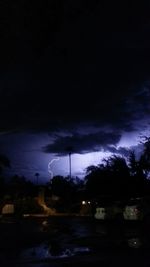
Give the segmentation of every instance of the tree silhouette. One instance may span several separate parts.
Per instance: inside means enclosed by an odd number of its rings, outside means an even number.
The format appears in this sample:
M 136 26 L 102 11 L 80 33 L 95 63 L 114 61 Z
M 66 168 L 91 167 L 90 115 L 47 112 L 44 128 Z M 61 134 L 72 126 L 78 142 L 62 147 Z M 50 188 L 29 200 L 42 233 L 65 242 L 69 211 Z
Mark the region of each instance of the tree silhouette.
M 86 187 L 88 194 L 92 196 L 102 195 L 112 195 L 121 194 L 125 191 L 126 193 L 127 188 L 129 185 L 130 175 L 130 171 L 126 161 L 124 157 L 114 155 L 106 159 L 103 160 L 103 164 L 100 164 L 96 166 L 89 166 L 86 171 L 85 182 L 86 180 Z
M 40 174 L 37 172 L 36 174 L 35 172 L 36 182 L 38 186 L 39 183 L 39 178 Z
M 117 174 L 127 175 L 128 177 L 129 173 L 129 168 L 126 161 L 124 157 L 113 155 L 114 156 L 110 157 L 106 160 L 104 160 L 105 163 L 107 168 L 114 173 Z
M 138 167 L 139 163 L 136 159 L 135 152 L 133 151 L 131 151 L 129 155 L 129 166 L 131 175 L 134 175 L 132 176 L 136 175 L 137 171 L 138 171 Z
M 0 173 L 2 173 L 3 168 L 8 167 L 10 167 L 10 162 L 8 158 L 4 155 L 1 154 L 0 157 Z
M 60 210 L 70 209 L 72 206 L 73 202 L 74 202 L 78 186 L 74 183 L 74 180 L 69 177 L 65 177 L 58 175 L 59 176 L 54 176 L 51 180 L 51 189 L 52 195 L 55 195 L 59 197 L 60 198 L 59 205 Z
M 144 149 L 139 161 L 141 168 L 143 172 L 143 176 L 144 174 L 146 178 L 148 178 L 150 171 L 150 137 L 144 137 L 144 141 L 143 143 Z
M 85 185 L 88 198 L 89 197 L 95 197 L 101 194 L 108 194 L 110 182 L 108 181 L 109 179 L 108 171 L 107 168 L 105 168 L 104 164 L 100 164 L 96 166 L 90 165 L 92 166 L 87 167 L 86 172 L 85 181 Z
M 91 165 L 86 168 L 86 172 L 87 176 L 88 174 L 96 172 L 98 169 L 99 171 L 99 166 Z
M 145 161 L 143 157 L 143 155 L 141 155 L 141 156 L 137 161 L 135 154 L 135 152 L 133 151 L 131 151 L 129 157 L 129 164 L 130 172 L 131 176 L 136 177 L 138 177 L 140 179 L 145 179 L 146 177 L 145 173 L 144 172 L 144 161 Z

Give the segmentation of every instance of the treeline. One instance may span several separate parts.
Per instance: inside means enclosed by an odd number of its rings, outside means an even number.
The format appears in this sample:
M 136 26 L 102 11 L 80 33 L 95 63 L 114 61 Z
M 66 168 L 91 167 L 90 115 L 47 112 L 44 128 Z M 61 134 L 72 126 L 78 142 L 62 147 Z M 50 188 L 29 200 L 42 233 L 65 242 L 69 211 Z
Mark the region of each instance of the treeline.
M 43 186 L 44 190 L 45 196 L 53 197 L 57 196 L 64 201 L 64 205 L 75 205 L 75 203 L 79 203 L 82 199 L 92 199 L 106 195 L 119 197 L 126 196 L 150 195 L 150 179 L 149 181 L 150 173 L 150 138 L 146 137 L 143 143 L 143 151 L 141 155 L 137 158 L 134 152 L 135 151 L 131 151 L 128 158 L 122 156 L 114 155 L 108 158 L 103 160 L 102 163 L 96 166 L 91 166 L 87 167 L 85 176 L 83 180 L 78 178 L 74 178 L 59 176 L 55 176 L 50 180 L 51 181 Z M 9 161 L 4 157 L 0 156 L 0 198 L 9 197 L 15 199 L 19 198 L 34 197 L 38 196 L 40 185 L 35 184 L 24 177 L 21 177 L 17 175 L 13 176 L 6 184 L 6 182 L 2 175 L 2 167 L 9 167 Z
M 137 158 L 134 151 L 130 151 L 128 159 L 122 156 L 114 155 L 108 158 L 103 160 L 102 163 L 96 166 L 89 166 L 87 169 L 87 173 L 85 177 L 86 192 L 89 197 L 96 197 L 102 195 L 107 195 L 119 197 L 129 196 L 129 197 L 145 195 L 150 195 L 150 179 L 149 181 L 150 175 L 150 138 L 145 136 L 143 143 L 143 151 L 141 155 Z

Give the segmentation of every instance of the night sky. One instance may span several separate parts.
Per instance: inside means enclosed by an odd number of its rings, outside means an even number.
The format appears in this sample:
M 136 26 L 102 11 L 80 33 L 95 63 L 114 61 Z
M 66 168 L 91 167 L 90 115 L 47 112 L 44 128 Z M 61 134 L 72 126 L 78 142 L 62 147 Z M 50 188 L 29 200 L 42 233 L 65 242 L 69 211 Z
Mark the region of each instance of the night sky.
M 59 159 L 52 162 L 51 169 L 54 175 L 69 175 L 67 147 L 73 147 L 72 160 L 72 172 L 74 176 L 83 177 L 85 169 L 88 165 L 100 163 L 101 159 L 115 153 L 122 155 L 127 155 L 129 149 L 140 150 L 139 140 L 141 135 L 149 135 L 150 113 L 150 5 L 143 3 L 132 4 L 122 0 L 119 6 L 113 1 L 63 0 L 40 1 L 24 0 L 16 1 L 2 0 L 0 4 L 0 125 L 0 152 L 8 156 L 11 162 L 11 168 L 8 175 L 23 175 L 34 181 L 36 171 L 40 174 L 39 180 L 47 182 L 51 176 L 48 172 L 48 163 L 59 156 Z

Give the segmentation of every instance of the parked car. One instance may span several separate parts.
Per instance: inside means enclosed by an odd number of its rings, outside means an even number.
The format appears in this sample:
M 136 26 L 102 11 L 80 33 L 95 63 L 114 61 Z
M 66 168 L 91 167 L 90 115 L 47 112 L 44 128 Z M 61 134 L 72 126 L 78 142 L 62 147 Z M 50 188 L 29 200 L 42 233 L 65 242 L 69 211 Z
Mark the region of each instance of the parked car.
M 96 208 L 96 211 L 94 215 L 95 219 L 101 220 L 105 220 L 120 219 L 124 216 L 122 216 L 123 212 L 123 207 L 121 202 L 119 201 L 109 201 L 111 202 L 107 203 L 104 202 L 100 204 L 100 202 Z
M 125 220 L 142 220 L 143 218 L 143 214 L 142 212 L 137 205 L 129 204 L 125 207 L 124 213 L 123 211 L 123 216 Z
M 148 198 L 141 197 L 139 198 L 131 198 L 127 203 L 124 209 L 123 215 L 124 219 L 124 220 L 137 221 L 145 219 L 146 217 L 150 215 L 150 211 L 149 200 Z
M 97 207 L 96 210 L 96 212 L 94 216 L 96 219 L 102 220 L 106 219 L 107 215 L 107 212 L 105 207 Z

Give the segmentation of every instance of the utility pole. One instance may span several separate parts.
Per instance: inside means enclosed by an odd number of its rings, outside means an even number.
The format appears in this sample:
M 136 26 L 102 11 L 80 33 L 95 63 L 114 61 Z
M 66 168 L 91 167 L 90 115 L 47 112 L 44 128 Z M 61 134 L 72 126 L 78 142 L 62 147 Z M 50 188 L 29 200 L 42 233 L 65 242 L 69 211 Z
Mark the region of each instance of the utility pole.
M 71 152 L 69 152 L 69 170 L 70 178 L 71 180 L 71 174 L 72 176 L 71 171 Z

